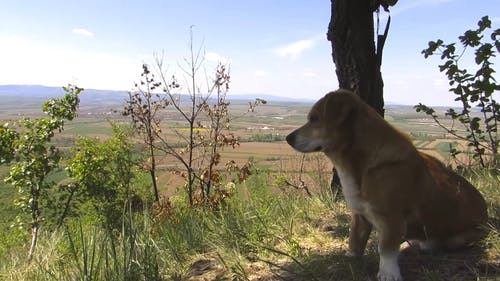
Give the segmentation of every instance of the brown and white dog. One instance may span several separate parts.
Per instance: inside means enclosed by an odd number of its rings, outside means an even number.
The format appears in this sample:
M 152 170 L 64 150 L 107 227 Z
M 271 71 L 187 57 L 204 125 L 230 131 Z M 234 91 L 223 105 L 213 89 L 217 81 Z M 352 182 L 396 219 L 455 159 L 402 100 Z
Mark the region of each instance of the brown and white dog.
M 308 116 L 308 122 L 288 135 L 287 142 L 295 149 L 301 152 L 323 151 L 333 163 L 338 173 L 347 205 L 352 212 L 349 240 L 349 255 L 362 256 L 373 225 L 378 233 L 378 250 L 380 258 L 378 278 L 384 281 L 397 281 L 402 280 L 398 264 L 399 245 L 405 240 L 417 240 L 422 248 L 427 249 L 431 248 L 454 249 L 468 245 L 481 239 L 486 234 L 482 226 L 487 220 L 486 204 L 480 193 L 466 180 L 444 166 L 441 162 L 429 155 L 417 151 L 410 139 L 390 125 L 356 95 L 346 89 L 328 93 L 312 107 Z

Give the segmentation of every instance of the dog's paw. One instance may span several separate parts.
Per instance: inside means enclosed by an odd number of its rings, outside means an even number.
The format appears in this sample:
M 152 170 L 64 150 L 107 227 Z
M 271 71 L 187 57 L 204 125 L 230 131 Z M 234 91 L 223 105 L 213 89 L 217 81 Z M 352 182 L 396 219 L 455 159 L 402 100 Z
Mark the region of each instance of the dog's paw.
M 398 252 L 394 252 L 389 254 L 383 255 L 380 256 L 380 260 L 378 278 L 379 281 L 403 281 L 403 279 L 400 273 L 400 272 L 397 259 L 398 259 Z
M 351 250 L 349 250 L 346 252 L 346 256 L 348 257 L 352 257 L 355 258 L 362 257 L 363 254 L 361 252 L 361 254 Z
M 379 271 L 378 275 L 377 276 L 379 281 L 403 281 L 403 279 L 399 272 L 385 272 Z

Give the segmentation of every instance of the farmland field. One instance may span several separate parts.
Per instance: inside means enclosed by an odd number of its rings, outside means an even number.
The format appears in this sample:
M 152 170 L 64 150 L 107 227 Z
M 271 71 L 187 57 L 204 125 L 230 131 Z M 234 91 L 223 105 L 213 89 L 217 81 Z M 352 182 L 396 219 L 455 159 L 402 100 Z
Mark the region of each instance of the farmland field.
M 313 102 L 276 102 L 270 101 L 265 105 L 259 106 L 255 112 L 248 112 L 248 101 L 242 100 L 232 100 L 230 106 L 230 113 L 232 118 L 231 129 L 240 138 L 240 145 L 233 149 L 227 148 L 223 150 L 221 163 L 232 160 L 241 165 L 250 160 L 258 167 L 266 169 L 270 173 L 277 174 L 281 173 L 296 174 L 303 168 L 305 181 L 315 181 L 307 176 L 307 172 L 320 170 L 328 176 L 332 167 L 329 161 L 321 154 L 304 156 L 292 150 L 283 139 L 291 131 L 305 122 L 307 113 Z M 111 122 L 123 123 L 130 121 L 121 115 L 124 104 L 124 99 L 102 97 L 96 98 L 83 98 L 80 104 L 79 115 L 76 119 L 66 124 L 64 131 L 56 135 L 53 141 L 58 146 L 63 148 L 72 146 L 78 137 L 83 136 L 105 139 L 112 133 Z M 386 109 L 386 119 L 396 127 L 411 136 L 418 148 L 445 161 L 449 159 L 449 146 L 455 141 L 423 114 L 418 113 L 410 106 L 388 105 Z M 0 120 L 7 122 L 20 116 L 37 117 L 44 116 L 39 107 L 45 98 L 37 97 L 31 99 L 24 97 L 20 98 L 3 94 L 0 106 Z M 173 109 L 168 108 L 162 113 L 164 138 L 173 142 L 179 142 L 178 133 L 186 133 L 187 125 Z M 175 176 L 170 172 L 178 163 L 171 156 L 160 157 L 159 166 L 159 177 L 164 180 L 163 188 L 182 185 L 182 179 Z M 196 130 L 203 131 L 203 127 Z M 442 108 L 437 112 L 446 110 Z M 445 124 L 451 122 L 444 120 Z M 84 91 L 82 97 L 86 97 Z

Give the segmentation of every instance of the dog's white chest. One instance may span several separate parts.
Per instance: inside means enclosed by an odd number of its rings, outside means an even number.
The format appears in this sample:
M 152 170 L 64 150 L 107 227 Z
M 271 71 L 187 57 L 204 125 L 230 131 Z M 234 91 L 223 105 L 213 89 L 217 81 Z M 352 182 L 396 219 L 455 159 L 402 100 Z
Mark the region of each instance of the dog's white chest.
M 367 204 L 360 196 L 360 186 L 352 176 L 339 166 L 335 166 L 339 176 L 341 182 L 343 195 L 344 195 L 348 208 L 355 213 L 362 214 L 366 212 Z

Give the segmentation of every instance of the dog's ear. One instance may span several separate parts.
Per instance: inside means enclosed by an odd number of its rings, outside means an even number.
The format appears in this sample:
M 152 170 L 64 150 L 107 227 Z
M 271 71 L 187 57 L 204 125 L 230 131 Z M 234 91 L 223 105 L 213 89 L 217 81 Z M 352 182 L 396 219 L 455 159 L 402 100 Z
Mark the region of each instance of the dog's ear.
M 351 119 L 354 115 L 356 108 L 357 102 L 355 94 L 348 91 L 339 91 L 330 93 L 325 96 L 325 100 L 323 112 L 324 112 L 324 118 L 327 123 L 333 126 L 337 126 L 342 124 Z

